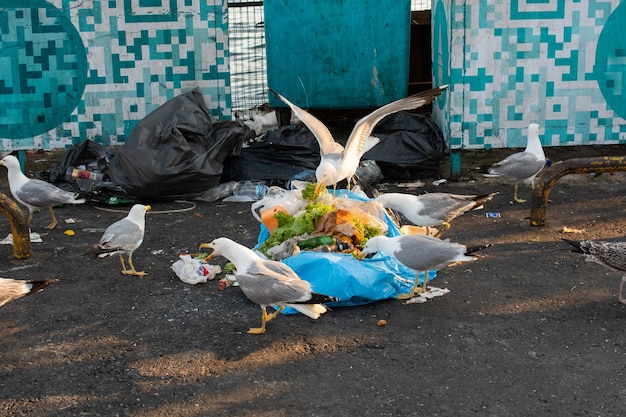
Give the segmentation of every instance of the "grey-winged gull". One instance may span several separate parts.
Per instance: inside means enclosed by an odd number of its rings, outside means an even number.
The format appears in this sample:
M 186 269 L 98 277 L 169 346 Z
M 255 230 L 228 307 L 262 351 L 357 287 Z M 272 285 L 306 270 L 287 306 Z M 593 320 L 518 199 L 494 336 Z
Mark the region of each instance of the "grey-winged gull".
M 422 288 L 418 290 L 419 273 L 443 268 L 453 263 L 471 261 L 477 259 L 467 254 L 489 246 L 487 245 L 469 249 L 464 245 L 456 243 L 450 243 L 437 238 L 425 235 L 405 235 L 396 237 L 376 236 L 369 239 L 360 253 L 365 255 L 378 252 L 382 252 L 387 255 L 395 257 L 398 262 L 415 271 L 416 277 L 414 285 L 410 293 L 397 297 L 401 299 L 411 298 L 417 293 L 427 291 L 427 277 L 423 281 Z
M 583 253 L 588 261 L 595 262 L 611 269 L 622 273 L 622 278 L 620 286 L 618 299 L 622 303 L 626 304 L 626 298 L 623 293 L 623 288 L 626 282 L 626 242 L 596 241 L 589 240 L 577 241 L 565 239 L 562 239 L 571 245 L 575 248 L 574 252 Z
M 145 276 L 147 273 L 143 271 L 136 271 L 132 261 L 133 252 L 142 244 L 144 238 L 145 224 L 145 213 L 151 209 L 150 205 L 135 204 L 130 210 L 128 215 L 124 218 L 112 224 L 106 228 L 98 244 L 88 247 L 84 254 L 94 254 L 101 258 L 114 255 L 119 254 L 122 267 L 122 274 L 126 275 Z M 128 258 L 129 269 L 126 268 L 123 255 L 126 254 Z
M 396 210 L 406 217 L 412 224 L 428 228 L 434 226 L 444 226 L 443 230 L 439 231 L 437 237 L 450 228 L 450 221 L 459 216 L 471 210 L 482 208 L 484 204 L 492 200 L 497 193 L 486 194 L 482 195 L 464 195 L 448 193 L 428 193 L 420 195 L 407 194 L 403 193 L 384 193 L 374 199 L 386 208 Z
M 236 269 L 236 279 L 243 293 L 252 301 L 260 306 L 262 310 L 262 325 L 258 328 L 250 328 L 247 333 L 256 334 L 263 334 L 266 330 L 266 323 L 274 318 L 283 310 L 284 306 L 288 306 L 314 319 L 316 319 L 328 310 L 322 303 L 337 301 L 337 298 L 324 295 L 313 292 L 309 282 L 301 279 L 290 267 L 280 262 L 264 259 L 252 250 L 225 237 L 220 237 L 211 242 L 201 244 L 199 248 L 208 248 L 213 250 L 208 256 L 207 260 L 215 256 L 223 256 L 233 263 Z M 275 312 L 268 314 L 266 310 L 267 306 L 280 306 Z
M 518 203 L 523 203 L 526 201 L 517 197 L 519 183 L 530 184 L 532 188 L 536 176 L 543 168 L 546 162 L 544 153 L 539 136 L 539 125 L 535 123 L 531 123 L 528 128 L 527 145 L 524 151 L 512 154 L 503 160 L 493 165 L 488 169 L 488 173 L 484 174 L 485 177 L 501 177 L 505 179 L 514 181 L 514 201 Z
M 378 138 L 371 136 L 374 127 L 386 116 L 400 111 L 414 109 L 430 103 L 449 86 L 444 85 L 390 103 L 379 108 L 357 121 L 347 140 L 345 148 L 335 140 L 329 130 L 320 120 L 291 102 L 275 91 L 270 89 L 278 98 L 290 107 L 292 111 L 311 131 L 319 143 L 321 159 L 316 171 L 317 186 L 316 190 L 318 194 L 321 188 L 331 185 L 335 188 L 337 183 L 344 179 L 348 179 L 348 189 L 350 189 L 350 182 L 358 167 L 361 157 L 379 142 Z
M 58 281 L 58 279 L 54 278 L 39 280 L 19 280 L 7 278 L 0 278 L 0 306 L 1 306 L 9 302 L 20 298 L 30 294 L 33 294 L 42 290 L 53 283 Z
M 77 193 L 66 191 L 44 181 L 37 179 L 31 179 L 22 173 L 18 159 L 12 155 L 6 155 L 0 162 L 0 164 L 6 167 L 8 171 L 8 177 L 9 187 L 14 198 L 29 209 L 29 225 L 32 221 L 34 210 L 44 208 L 48 208 L 53 221 L 45 228 L 49 229 L 54 229 L 58 223 L 53 210 L 54 206 L 62 204 L 81 204 L 85 202 L 85 199 L 79 199 Z

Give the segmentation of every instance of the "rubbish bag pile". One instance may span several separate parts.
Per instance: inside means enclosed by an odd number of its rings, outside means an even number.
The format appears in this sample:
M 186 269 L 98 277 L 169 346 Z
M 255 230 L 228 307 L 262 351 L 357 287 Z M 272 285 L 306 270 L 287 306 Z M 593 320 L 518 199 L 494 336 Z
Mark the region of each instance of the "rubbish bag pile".
M 136 200 L 152 202 L 199 198 L 210 189 L 217 198 L 205 198 L 205 202 L 225 197 L 235 189 L 234 184 L 247 181 L 260 181 L 268 186 L 275 185 L 286 187 L 291 180 L 313 172 L 320 162 L 319 145 L 311 132 L 305 127 L 289 125 L 268 131 L 259 136 L 245 124 L 237 121 L 213 121 L 199 89 L 195 89 L 171 99 L 144 118 L 133 129 L 123 146 L 115 151 L 89 140 L 77 144 L 66 152 L 59 167 L 49 173 L 49 181 L 65 188 L 90 194 L 94 200 L 103 201 L 113 197 L 127 200 L 129 204 Z M 416 179 L 436 176 L 438 167 L 444 155 L 445 145 L 441 132 L 429 118 L 423 115 L 400 112 L 388 116 L 378 124 L 374 132 L 382 141 L 364 155 L 359 174 L 379 182 L 382 178 Z

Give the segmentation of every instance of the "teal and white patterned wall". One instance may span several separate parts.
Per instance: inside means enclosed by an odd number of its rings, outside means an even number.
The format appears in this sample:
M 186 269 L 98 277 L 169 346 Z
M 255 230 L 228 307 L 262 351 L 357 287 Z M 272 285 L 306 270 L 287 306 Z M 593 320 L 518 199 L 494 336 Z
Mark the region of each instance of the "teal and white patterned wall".
M 433 3 L 433 76 L 435 85 L 450 84 L 450 90 L 434 106 L 435 116 L 445 133 L 450 149 L 524 147 L 526 143 L 526 127 L 533 122 L 540 123 L 543 146 L 626 143 L 626 3 L 617 0 L 439 0 Z
M 10 0 L 0 8 L 0 151 L 27 149 L 45 149 L 64 148 L 87 139 L 95 140 L 108 146 L 121 144 L 138 121 L 171 98 L 194 88 L 200 88 L 212 116 L 222 119 L 231 119 L 230 83 L 229 78 L 226 0 Z

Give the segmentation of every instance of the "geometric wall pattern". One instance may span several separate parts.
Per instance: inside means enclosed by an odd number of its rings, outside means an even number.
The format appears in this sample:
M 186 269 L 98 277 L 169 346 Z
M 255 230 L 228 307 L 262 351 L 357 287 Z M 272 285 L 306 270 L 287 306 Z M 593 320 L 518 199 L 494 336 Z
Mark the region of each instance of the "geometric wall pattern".
M 212 116 L 221 119 L 231 119 L 230 85 L 228 63 L 228 30 L 226 0 L 10 0 L 0 10 L 0 150 L 65 148 L 89 138 L 107 146 L 121 144 L 139 121 L 170 98 L 199 87 Z
M 439 0 L 433 3 L 433 74 L 435 85 L 450 84 L 450 88 L 434 106 L 435 116 L 443 129 L 451 149 L 521 147 L 526 146 L 526 128 L 532 121 L 541 125 L 540 135 L 544 146 L 626 143 L 626 36 L 623 28 L 626 23 L 626 3 L 618 0 L 493 0 L 487 1 Z

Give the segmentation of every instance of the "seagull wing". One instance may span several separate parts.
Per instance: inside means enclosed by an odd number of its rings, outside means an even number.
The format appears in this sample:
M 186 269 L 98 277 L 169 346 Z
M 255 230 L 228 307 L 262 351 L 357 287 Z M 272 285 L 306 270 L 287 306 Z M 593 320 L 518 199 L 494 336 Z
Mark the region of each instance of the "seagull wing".
M 123 250 L 130 251 L 134 250 L 141 245 L 144 235 L 144 231 L 135 223 L 126 218 L 121 220 L 110 225 L 105 231 L 99 243 L 100 248 L 106 250 Z
M 542 169 L 545 164 L 545 160 L 538 160 L 536 156 L 529 152 L 519 152 L 511 155 L 499 162 L 493 165 L 488 169 L 489 173 L 484 176 L 501 176 L 519 179 L 524 179 L 533 176 Z
M 318 119 L 306 111 L 302 109 L 275 91 L 270 89 L 278 98 L 290 107 L 293 112 L 309 129 L 313 134 L 319 143 L 321 155 L 324 156 L 334 153 L 341 153 L 344 149 L 342 145 L 335 141 L 332 135 L 326 126 Z
M 76 193 L 66 191 L 44 181 L 35 179 L 30 179 L 16 191 L 16 197 L 28 204 L 40 208 L 53 206 L 59 204 L 74 202 L 76 195 Z

